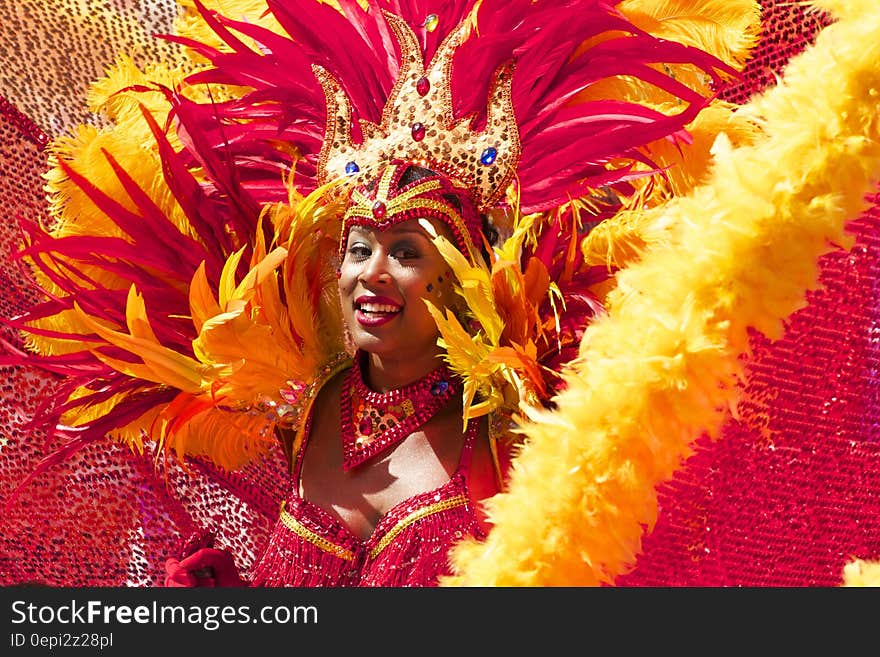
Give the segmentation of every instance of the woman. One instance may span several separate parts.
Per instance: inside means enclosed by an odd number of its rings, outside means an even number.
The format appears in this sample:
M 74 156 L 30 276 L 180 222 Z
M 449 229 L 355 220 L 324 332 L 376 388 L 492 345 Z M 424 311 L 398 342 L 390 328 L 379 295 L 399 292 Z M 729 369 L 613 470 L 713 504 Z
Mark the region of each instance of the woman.
M 476 253 L 477 208 L 464 187 L 455 185 L 434 171 L 396 161 L 369 187 L 357 191 L 369 204 L 384 203 L 386 211 L 358 217 L 354 200 L 344 221 L 338 274 L 340 304 L 349 342 L 356 352 L 353 365 L 332 376 L 321 386 L 298 437 L 286 432 L 282 440 L 296 446 L 292 464 L 292 488 L 266 550 L 254 568 L 253 584 L 273 586 L 435 586 L 440 576 L 449 573 L 448 550 L 465 535 L 484 537 L 489 525 L 478 503 L 501 490 L 501 473 L 493 460 L 485 418 L 470 419 L 463 428 L 462 383 L 444 364 L 437 325 L 427 306 L 452 309 L 461 304 L 450 268 L 433 241 L 439 234 L 466 254 Z M 213 564 L 217 583 L 236 583 L 231 561 L 213 548 L 203 548 L 182 561 L 169 560 L 167 585 L 197 585 L 199 570 Z M 376 190 L 386 178 L 393 194 L 377 201 Z M 397 198 L 406 198 L 407 210 L 395 212 Z

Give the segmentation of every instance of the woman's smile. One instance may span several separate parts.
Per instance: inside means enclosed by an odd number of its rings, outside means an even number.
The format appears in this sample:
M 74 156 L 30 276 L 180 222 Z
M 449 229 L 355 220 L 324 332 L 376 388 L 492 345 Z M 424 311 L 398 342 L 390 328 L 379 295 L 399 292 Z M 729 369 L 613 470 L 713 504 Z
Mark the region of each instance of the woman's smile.
M 376 327 L 387 323 L 396 318 L 403 310 L 403 306 L 384 296 L 370 295 L 362 295 L 355 300 L 355 319 L 361 325 L 367 327 Z

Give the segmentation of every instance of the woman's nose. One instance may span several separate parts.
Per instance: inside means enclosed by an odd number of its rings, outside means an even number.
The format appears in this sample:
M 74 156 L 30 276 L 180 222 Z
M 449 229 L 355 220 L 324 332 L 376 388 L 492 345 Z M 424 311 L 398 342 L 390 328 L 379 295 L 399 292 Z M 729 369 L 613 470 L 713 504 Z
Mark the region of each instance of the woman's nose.
M 390 277 L 388 257 L 380 250 L 375 250 L 364 264 L 360 278 L 366 283 L 383 283 L 388 281 Z

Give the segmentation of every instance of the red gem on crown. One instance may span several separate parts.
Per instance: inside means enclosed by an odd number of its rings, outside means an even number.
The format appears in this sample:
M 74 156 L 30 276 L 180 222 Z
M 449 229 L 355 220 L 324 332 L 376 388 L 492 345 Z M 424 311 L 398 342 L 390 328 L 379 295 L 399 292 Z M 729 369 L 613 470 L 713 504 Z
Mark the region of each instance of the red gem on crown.
M 373 215 L 376 219 L 380 220 L 384 218 L 386 214 L 386 205 L 382 201 L 378 200 L 373 203 L 372 207 L 372 211 Z

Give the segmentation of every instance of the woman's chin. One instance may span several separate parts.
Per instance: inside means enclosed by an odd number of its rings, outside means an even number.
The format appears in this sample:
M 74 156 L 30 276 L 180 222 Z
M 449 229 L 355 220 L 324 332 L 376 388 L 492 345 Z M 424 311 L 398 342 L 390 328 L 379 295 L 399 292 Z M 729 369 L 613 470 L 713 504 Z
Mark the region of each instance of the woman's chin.
M 389 332 L 372 331 L 361 328 L 351 331 L 352 343 L 358 350 L 369 353 L 382 359 L 392 360 L 401 362 L 422 357 L 428 352 L 439 349 L 436 344 L 436 337 L 432 340 L 423 342 L 414 340 L 412 334 L 401 334 L 397 331 Z
M 352 344 L 359 350 L 380 355 L 393 352 L 398 345 L 398 341 L 392 338 L 383 332 L 372 328 L 358 326 L 350 331 L 351 333 Z

